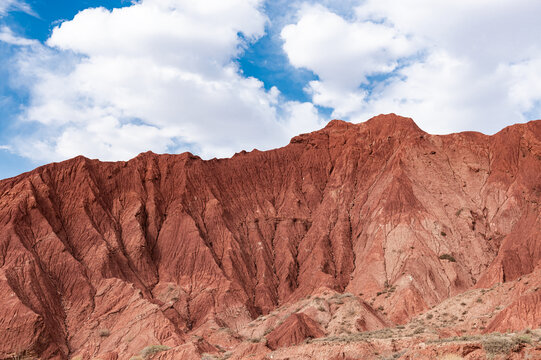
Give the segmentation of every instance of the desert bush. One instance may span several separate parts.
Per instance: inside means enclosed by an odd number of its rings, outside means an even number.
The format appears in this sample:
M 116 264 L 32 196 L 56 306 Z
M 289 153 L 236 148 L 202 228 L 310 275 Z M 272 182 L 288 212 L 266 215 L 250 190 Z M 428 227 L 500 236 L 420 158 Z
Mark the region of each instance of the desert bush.
M 207 353 L 203 353 L 202 355 L 201 353 L 201 360 L 217 360 L 217 357 L 211 354 Z
M 520 334 L 515 336 L 513 340 L 516 344 L 530 344 L 532 343 L 532 339 L 528 332 L 523 334 Z
M 107 329 L 103 328 L 105 329 L 100 329 L 98 332 L 99 336 L 102 337 L 106 337 L 110 336 L 111 333 L 109 329 Z
M 152 345 L 144 348 L 140 353 L 140 355 L 144 358 L 142 359 L 147 359 L 151 357 L 157 353 L 171 349 L 170 348 L 170 347 L 163 345 Z
M 495 355 L 502 354 L 507 354 L 512 351 L 520 349 L 526 343 L 531 343 L 531 338 L 526 334 L 520 334 L 522 335 L 517 335 L 511 339 L 506 337 L 500 336 L 490 336 L 482 341 L 483 347 L 490 358 L 494 357 Z
M 448 254 L 443 254 L 439 256 L 439 259 L 444 260 L 446 260 L 452 262 L 456 262 L 456 260 L 452 255 Z

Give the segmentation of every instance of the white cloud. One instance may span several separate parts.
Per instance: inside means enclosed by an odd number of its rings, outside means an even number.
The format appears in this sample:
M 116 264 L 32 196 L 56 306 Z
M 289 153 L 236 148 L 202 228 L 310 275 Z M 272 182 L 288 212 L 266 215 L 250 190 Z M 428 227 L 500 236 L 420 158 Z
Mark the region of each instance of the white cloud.
M 366 0 L 355 8 L 354 15 L 347 19 L 317 5 L 307 5 L 298 12 L 298 22 L 283 28 L 284 49 L 293 65 L 310 69 L 319 76 L 319 80 L 311 82 L 307 88 L 315 104 L 332 108 L 334 116 L 362 122 L 374 114 L 394 112 L 413 117 L 424 130 L 437 133 L 467 130 L 477 130 L 492 133 L 511 123 L 528 120 L 530 116 L 541 117 L 539 82 L 541 57 L 541 44 L 538 40 L 541 28 L 538 16 L 541 11 L 541 3 L 524 0 L 480 1 L 387 0 Z M 366 75 L 376 76 L 367 80 Z
M 206 0 L 202 1 L 178 0 L 145 0 L 131 6 L 111 11 L 101 8 L 84 10 L 55 29 L 44 47 L 20 52 L 17 64 L 21 83 L 30 84 L 30 103 L 22 117 L 23 121 L 40 124 L 38 132 L 13 141 L 14 150 L 28 157 L 44 161 L 57 160 L 81 154 L 106 160 L 126 159 L 149 149 L 158 152 L 191 150 L 204 157 L 227 156 L 243 149 L 261 148 L 266 149 L 283 145 L 296 133 L 298 120 L 307 130 L 321 126 L 321 120 L 312 104 L 285 101 L 276 89 L 267 92 L 259 80 L 240 76 L 234 60 L 242 51 L 243 41 L 250 41 L 263 35 L 266 18 L 260 9 L 260 0 Z
M 282 31 L 282 37 L 285 41 L 284 49 L 293 65 L 299 67 L 305 67 L 317 73 L 322 80 L 335 86 L 354 87 L 361 83 L 366 81 L 366 76 L 384 72 L 390 72 L 396 68 L 398 58 L 412 55 L 416 50 L 415 43 L 397 32 L 392 28 L 369 22 L 348 22 L 341 17 L 320 6 L 306 6 L 301 10 L 302 14 L 298 23 L 286 26 Z
M 13 10 L 18 11 L 22 11 L 34 16 L 36 16 L 36 15 L 32 10 L 31 8 L 26 2 L 18 0 L 1 0 L 0 3 L 0 18 L 1 18 L 6 15 L 9 11 Z
M 38 41 L 21 37 L 18 36 L 13 33 L 9 27 L 5 26 L 4 26 L 0 28 L 0 42 L 3 42 L 11 45 L 24 46 L 28 46 L 39 45 Z
M 389 0 L 296 2 L 290 3 L 279 0 L 290 13 L 279 13 L 280 6 L 267 7 L 271 20 L 263 12 L 262 0 L 143 0 L 130 6 L 110 11 L 102 8 L 86 9 L 54 29 L 46 44 L 18 37 L 6 27 L 0 29 L 0 41 L 16 46 L 18 54 L 11 64 L 19 76 L 10 80 L 29 91 L 29 102 L 20 118 L 26 128 L 36 126 L 36 132 L 23 134 L 8 145 L 18 154 L 42 161 L 59 160 L 81 154 L 106 160 L 127 159 L 142 151 L 175 152 L 189 150 L 206 158 L 226 156 L 243 149 L 266 149 L 283 145 L 295 134 L 318 129 L 323 123 L 315 105 L 332 108 L 332 117 L 361 121 L 379 113 L 394 112 L 412 117 L 427 131 L 441 133 L 463 130 L 480 130 L 490 134 L 509 124 L 541 116 L 541 44 L 537 39 L 541 26 L 536 17 L 541 11 L 541 3 L 524 0 L 480 1 Z M 312 104 L 286 100 L 275 87 L 267 91 L 259 79 L 242 77 L 235 61 L 246 47 L 265 34 L 265 26 L 270 20 L 273 34 L 285 24 L 281 32 L 284 50 L 293 66 L 311 70 L 319 78 L 308 83 L 305 90 L 312 96 Z

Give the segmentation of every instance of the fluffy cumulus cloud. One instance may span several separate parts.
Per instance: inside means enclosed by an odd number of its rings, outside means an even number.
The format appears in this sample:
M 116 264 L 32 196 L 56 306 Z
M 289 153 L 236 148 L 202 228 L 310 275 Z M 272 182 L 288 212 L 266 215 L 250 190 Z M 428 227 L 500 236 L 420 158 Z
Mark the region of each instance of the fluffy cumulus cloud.
M 524 0 L 437 1 L 429 0 L 366 0 L 353 7 L 348 16 L 318 4 L 311 4 L 301 7 L 296 21 L 282 29 L 283 48 L 294 66 L 312 70 L 320 79 L 309 83 L 306 90 L 313 95 L 313 103 L 333 109 L 333 116 L 360 122 L 375 114 L 393 112 L 413 117 L 424 130 L 439 133 L 466 130 L 477 130 L 492 133 L 509 124 L 541 117 L 541 93 L 539 89 L 541 69 L 541 44 L 538 40 L 541 28 L 538 16 L 541 11 L 541 3 Z
M 267 91 L 260 80 L 241 76 L 235 60 L 249 44 L 264 35 L 267 19 L 258 0 L 144 0 L 131 6 L 110 11 L 103 8 L 87 9 L 55 28 L 44 46 L 31 45 L 19 52 L 16 64 L 19 83 L 29 84 L 29 103 L 21 117 L 20 122 L 38 125 L 35 133 L 13 140 L 12 148 L 22 155 L 41 160 L 57 160 L 81 154 L 106 160 L 126 159 L 148 149 L 158 152 L 190 150 L 204 157 L 227 156 L 243 149 L 261 148 L 266 149 L 283 145 L 300 130 L 309 131 L 321 126 L 321 119 L 312 104 L 285 100 L 276 88 Z
M 436 133 L 471 130 L 493 133 L 507 125 L 541 117 L 541 45 L 539 41 L 541 2 L 522 0 L 435 1 L 431 0 L 331 0 L 265 2 L 261 0 L 141 0 L 119 9 L 90 8 L 80 12 L 71 20 L 59 23 L 45 43 L 18 36 L 6 26 L 0 27 L 0 42 L 13 49 L 14 55 L 2 64 L 10 67 L 10 84 L 27 96 L 16 122 L 21 134 L 1 148 L 41 162 L 62 159 L 81 154 L 106 160 L 128 159 L 143 151 L 168 152 L 191 151 L 205 158 L 228 156 L 243 149 L 267 149 L 283 145 L 294 135 L 320 128 L 324 123 L 321 113 L 332 112 L 332 117 L 359 122 L 377 114 L 393 112 L 413 117 L 424 130 Z M 277 88 L 266 86 L 258 79 L 245 76 L 237 60 L 245 50 L 266 34 L 271 38 L 270 48 L 262 51 L 261 62 L 269 61 L 264 51 L 282 50 L 291 64 L 287 69 L 308 69 L 314 75 L 304 88 L 312 101 L 303 103 L 286 98 Z M 14 0 L 0 0 L 0 18 L 12 10 L 32 11 L 25 2 Z

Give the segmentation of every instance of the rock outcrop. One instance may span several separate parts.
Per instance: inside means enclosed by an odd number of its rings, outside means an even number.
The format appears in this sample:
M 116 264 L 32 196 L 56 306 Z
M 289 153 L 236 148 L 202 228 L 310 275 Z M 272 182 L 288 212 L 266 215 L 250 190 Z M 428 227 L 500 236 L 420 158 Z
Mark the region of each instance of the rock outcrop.
M 492 136 L 469 132 L 440 136 L 426 134 L 410 119 L 391 114 L 378 116 L 358 125 L 333 119 L 323 130 L 294 137 L 289 145 L 277 150 L 242 152 L 229 159 L 203 160 L 190 154 L 170 155 L 142 154 L 127 162 L 102 162 L 79 157 L 60 163 L 54 163 L 0 182 L 0 339 L 0 358 L 19 356 L 64 359 L 154 357 L 162 359 L 200 356 L 204 353 L 221 354 L 237 348 L 245 354 L 266 352 L 296 343 L 302 338 L 340 335 L 343 328 L 351 332 L 375 331 L 390 326 L 406 324 L 464 293 L 510 284 L 509 291 L 483 303 L 494 317 L 486 323 L 486 331 L 518 330 L 540 327 L 541 244 L 541 121 L 511 126 Z M 285 321 L 280 328 L 270 315 L 283 316 Z M 248 340 L 267 336 L 268 344 Z M 342 356 L 339 350 L 328 357 Z
M 296 313 L 289 316 L 285 321 L 285 322 L 278 326 L 271 332 L 267 335 L 267 345 L 270 349 L 274 350 L 281 347 L 287 347 L 298 344 L 307 339 L 318 338 L 322 337 L 326 334 L 320 328 L 319 324 L 303 313 Z

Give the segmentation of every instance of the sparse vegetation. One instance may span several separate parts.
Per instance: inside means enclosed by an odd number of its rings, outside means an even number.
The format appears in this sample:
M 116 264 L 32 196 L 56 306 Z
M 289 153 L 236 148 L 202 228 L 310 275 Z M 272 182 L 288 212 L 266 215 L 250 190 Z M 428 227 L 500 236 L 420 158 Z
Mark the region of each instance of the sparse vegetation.
M 218 357 L 215 356 L 211 354 L 207 353 L 203 353 L 201 356 L 201 360 L 218 360 Z
M 495 336 L 491 336 L 482 341 L 483 347 L 490 358 L 494 357 L 495 355 L 502 354 L 506 354 L 510 352 L 514 347 L 513 341 L 505 337 Z
M 402 351 L 393 353 L 390 357 L 384 357 L 383 360 L 389 360 L 398 359 L 407 351 L 405 350 Z
M 109 329 L 107 329 L 103 328 L 105 329 L 100 329 L 98 332 L 99 336 L 102 337 L 106 337 L 110 336 L 111 333 Z
M 396 290 L 396 286 L 391 286 L 388 281 L 385 281 L 384 286 L 384 290 L 381 291 L 376 293 L 376 296 L 379 296 L 383 294 L 387 294 L 386 297 L 387 298 Z
M 394 333 L 391 329 L 387 328 L 379 330 L 364 332 L 358 332 L 344 335 L 340 336 L 333 336 L 321 338 L 313 339 L 312 342 L 324 343 L 331 342 L 351 342 L 360 341 L 368 339 L 387 339 L 393 337 Z
M 530 344 L 532 341 L 530 334 L 525 333 L 513 335 L 495 333 L 487 335 L 468 335 L 443 339 L 433 340 L 428 340 L 427 343 L 437 343 L 460 342 L 480 342 L 482 345 L 489 359 L 491 359 L 498 355 L 507 354 L 513 351 L 518 351 L 526 344 Z
M 340 294 L 336 293 L 328 299 L 333 301 L 332 302 L 339 305 L 344 304 L 344 299 L 350 298 L 354 297 L 354 295 L 350 293 L 346 293 Z
M 446 260 L 450 262 L 456 262 L 456 260 L 452 255 L 448 254 L 443 254 L 439 256 L 439 259 L 444 260 Z
M 515 336 L 514 339 L 515 343 L 520 344 L 531 344 L 532 342 L 532 337 L 528 334 L 532 331 L 528 332 L 529 329 L 527 329 L 524 334 L 520 334 Z
M 163 345 L 152 345 L 144 348 L 140 353 L 141 357 L 146 360 L 147 359 L 148 359 L 157 353 L 171 349 L 170 348 L 170 347 Z

